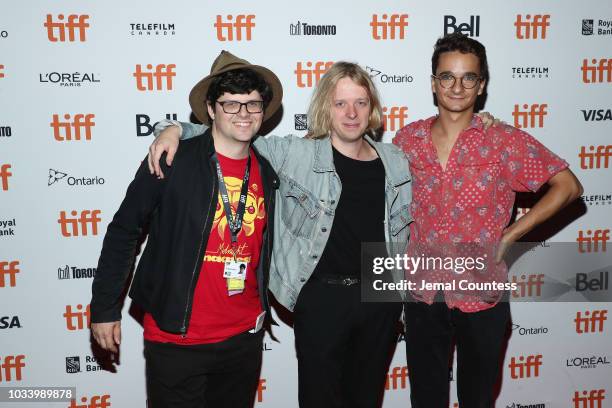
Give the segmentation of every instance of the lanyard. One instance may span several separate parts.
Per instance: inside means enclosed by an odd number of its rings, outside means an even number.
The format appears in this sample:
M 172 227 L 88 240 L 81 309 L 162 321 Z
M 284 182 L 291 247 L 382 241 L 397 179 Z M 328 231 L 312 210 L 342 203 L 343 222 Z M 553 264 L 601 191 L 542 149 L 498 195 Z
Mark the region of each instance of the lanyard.
M 238 205 L 236 210 L 235 219 L 232 215 L 230 202 L 226 186 L 219 161 L 216 153 L 211 157 L 216 166 L 219 189 L 224 207 L 225 213 L 230 231 L 231 236 L 232 246 L 237 242 L 237 238 L 242 226 L 243 218 L 245 211 L 246 202 L 248 191 L 249 178 L 250 174 L 251 157 L 249 152 L 248 158 L 242 184 Z

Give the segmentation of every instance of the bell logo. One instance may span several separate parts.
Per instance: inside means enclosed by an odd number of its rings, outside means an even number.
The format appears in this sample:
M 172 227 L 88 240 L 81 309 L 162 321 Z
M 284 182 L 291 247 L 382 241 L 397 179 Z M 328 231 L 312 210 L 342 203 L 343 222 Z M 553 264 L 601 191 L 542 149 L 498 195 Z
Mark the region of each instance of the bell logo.
M 71 399 L 71 403 L 67 408 L 107 408 L 111 407 L 110 395 L 106 394 L 104 395 L 95 395 L 88 399 L 87 397 L 83 397 L 79 400 L 84 404 L 77 404 L 75 399 Z
M 6 278 L 8 275 L 8 287 L 16 287 L 16 274 L 20 272 L 18 268 L 19 264 L 19 261 L 0 261 L 0 288 L 6 287 L 7 283 L 6 282 Z
M 518 15 L 514 24 L 516 28 L 516 39 L 546 39 L 546 35 L 547 29 L 550 25 L 549 18 L 550 20 L 550 15 L 536 15 L 532 16 L 527 14 L 524 21 L 522 15 Z
M 8 179 L 13 175 L 9 170 L 11 169 L 11 165 L 9 164 L 4 164 L 0 165 L 0 180 L 2 191 L 8 191 L 9 187 Z
M 223 22 L 222 15 L 216 15 L 216 21 L 214 25 L 216 29 L 217 39 L 220 41 L 242 41 L 243 37 L 243 30 L 244 30 L 246 41 L 251 41 L 252 37 L 252 30 L 255 25 L 254 20 L 256 16 L 252 14 L 246 15 L 241 14 L 236 16 L 234 23 L 234 16 L 230 15 L 227 15 L 227 22 Z
M 307 68 L 303 68 L 302 62 L 297 62 L 296 70 L 293 72 L 296 74 L 297 84 L 298 88 L 312 87 L 318 84 L 320 79 L 334 63 L 332 61 L 322 62 L 323 61 L 311 62 L 309 61 L 305 63 Z
M 574 320 L 575 324 L 576 333 L 580 334 L 589 333 L 599 333 L 603 332 L 604 328 L 604 323 L 607 319 L 608 310 L 595 310 L 591 311 L 577 312 L 576 317 Z
M 607 243 L 610 239 L 610 229 L 598 229 L 593 231 L 589 229 L 585 231 L 581 230 L 578 231 L 578 236 L 576 240 L 578 244 L 578 252 L 582 253 L 601 252 L 607 252 Z
M 601 83 L 605 82 L 609 83 L 612 82 L 612 59 L 603 58 L 598 61 L 597 59 L 591 59 L 592 65 L 589 65 L 587 59 L 583 59 L 583 63 L 581 68 L 582 74 L 582 81 L 585 83 Z M 604 73 L 606 73 L 606 76 L 604 80 Z
M 408 14 L 391 14 L 390 17 L 386 14 L 382 14 L 380 22 L 377 14 L 373 14 L 370 24 L 372 28 L 372 37 L 374 40 L 401 39 L 405 39 L 408 23 Z
M 159 64 L 155 66 L 155 70 L 153 71 L 153 64 L 147 64 L 145 68 L 151 72 L 142 71 L 142 64 L 136 64 L 136 71 L 132 74 L 136 79 L 136 86 L 139 91 L 150 91 L 155 90 L 159 91 L 164 90 L 164 83 L 163 79 L 165 78 L 166 90 L 173 90 L 173 79 L 176 75 L 175 68 L 176 70 L 176 64 Z
M 58 22 L 54 22 L 51 14 L 47 14 L 44 25 L 47 29 L 47 33 L 49 41 L 54 42 L 66 42 L 66 32 L 68 35 L 68 42 L 75 42 L 75 34 L 78 29 L 78 41 L 82 42 L 86 42 L 86 29 L 91 26 L 86 22 L 89 18 L 89 15 L 80 15 L 72 14 L 68 16 L 67 22 L 64 22 L 65 18 L 64 14 L 59 14 L 57 17 Z
M 2 363 L 2 359 L 0 356 L 0 382 L 5 381 L 22 381 L 22 368 L 26 367 L 24 360 L 26 355 L 18 355 L 16 356 L 5 356 Z
M 544 274 L 531 274 L 529 275 L 521 275 L 520 279 L 517 278 L 517 276 L 512 276 L 512 283 L 516 283 L 517 289 L 512 292 L 512 297 L 516 298 L 541 296 L 541 288 L 544 283 Z
M 53 130 L 55 140 L 60 141 L 81 140 L 82 135 L 82 131 L 84 131 L 85 140 L 91 140 L 92 134 L 92 129 L 95 125 L 94 119 L 96 115 L 92 114 L 75 114 L 73 119 L 71 121 L 71 114 L 65 114 L 64 116 L 65 122 L 60 120 L 58 114 L 54 114 L 50 126 Z
M 525 358 L 524 356 L 519 356 L 518 359 L 516 357 L 512 357 L 509 365 L 511 378 L 514 379 L 518 379 L 535 377 L 539 377 L 539 370 L 542 365 L 542 354 L 536 355 L 530 355 Z
M 147 136 L 151 136 L 154 132 L 154 127 L 160 122 L 156 122 L 151 125 L 151 119 L 149 115 L 143 114 L 136 114 L 136 133 L 138 137 Z M 166 114 L 165 117 L 168 120 L 177 120 L 177 116 L 176 112 L 171 114 Z
M 407 114 L 408 108 L 405 106 L 397 107 L 399 106 L 394 106 L 389 108 L 383 106 L 383 129 L 386 131 L 395 131 L 405 126 L 405 122 L 408 116 Z
M 69 237 L 88 236 L 88 224 L 91 224 L 91 235 L 98 235 L 98 224 L 101 220 L 100 215 L 102 211 L 95 209 L 97 210 L 82 210 L 79 217 L 76 210 L 71 211 L 71 217 L 67 217 L 66 212 L 62 210 L 59 216 L 58 223 L 60 224 L 62 236 Z M 79 232 L 79 223 L 81 227 Z
M 599 389 L 597 390 L 592 390 L 588 391 L 584 390 L 583 392 L 575 391 L 573 400 L 574 404 L 574 408 L 602 408 L 602 403 L 605 399 L 605 389 Z
M 90 304 L 86 305 L 84 312 L 82 304 L 76 304 L 76 311 L 72 311 L 72 305 L 66 305 L 65 310 L 63 317 L 65 317 L 67 330 L 71 331 L 82 330 L 90 327 Z
M 385 386 L 385 390 L 389 390 L 406 389 L 407 387 L 408 370 L 407 366 L 396 366 L 391 369 L 387 374 Z
M 536 127 L 541 128 L 544 126 L 544 117 L 548 114 L 547 110 L 548 104 L 532 104 L 531 106 L 527 104 L 522 104 L 523 111 L 519 110 L 519 105 L 515 103 L 512 115 L 514 119 L 514 126 L 518 128 L 532 128 Z M 536 122 L 536 117 L 537 119 L 537 125 Z
M 256 401 L 259 402 L 263 402 L 263 393 L 267 388 L 265 384 L 267 383 L 266 379 L 259 379 L 257 390 Z
M 458 32 L 472 37 L 478 37 L 480 29 L 480 16 L 470 16 L 470 22 L 456 25 L 457 19 L 455 16 L 449 15 L 444 15 L 444 33 L 445 35 Z

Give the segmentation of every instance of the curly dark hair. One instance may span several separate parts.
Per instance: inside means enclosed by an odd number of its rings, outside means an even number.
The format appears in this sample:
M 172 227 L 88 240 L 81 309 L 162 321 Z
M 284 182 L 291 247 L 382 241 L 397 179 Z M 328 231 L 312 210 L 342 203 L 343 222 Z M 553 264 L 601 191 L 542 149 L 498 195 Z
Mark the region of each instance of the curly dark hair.
M 216 102 L 218 98 L 226 92 L 233 94 L 248 94 L 255 90 L 259 92 L 264 102 L 264 108 L 266 108 L 272 99 L 272 89 L 259 73 L 247 68 L 241 68 L 239 69 L 231 70 L 223 73 L 213 79 L 208 89 L 206 99 L 212 106 Z
M 436 73 L 440 55 L 445 52 L 457 51 L 466 54 L 473 54 L 478 58 L 480 67 L 480 76 L 483 80 L 488 81 L 489 77 L 488 62 L 487 64 L 486 50 L 483 44 L 478 41 L 471 38 L 466 35 L 458 33 L 451 34 L 448 34 L 438 39 L 434 47 L 434 52 L 432 56 L 432 74 L 435 75 Z

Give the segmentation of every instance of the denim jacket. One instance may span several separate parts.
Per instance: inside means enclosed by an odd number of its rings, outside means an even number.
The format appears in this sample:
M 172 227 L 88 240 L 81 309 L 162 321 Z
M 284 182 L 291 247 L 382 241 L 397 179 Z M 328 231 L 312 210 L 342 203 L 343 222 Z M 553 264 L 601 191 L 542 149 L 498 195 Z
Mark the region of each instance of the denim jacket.
M 342 186 L 334 167 L 331 140 L 327 138 L 312 140 L 290 135 L 285 137 L 271 136 L 257 138 L 253 143 L 262 156 L 268 159 L 280 179 L 280 186 L 277 192 L 274 223 L 274 237 L 271 263 L 269 288 L 279 302 L 293 312 L 300 290 L 312 274 L 326 245 L 333 222 L 335 210 L 338 204 Z M 374 141 L 365 135 L 368 143 L 376 150 L 385 168 L 385 233 L 388 256 L 405 255 L 409 235 L 411 188 L 408 162 L 403 152 L 393 145 Z M 183 140 L 202 134 L 206 126 L 181 122 Z M 158 123 L 155 128 L 156 137 L 165 127 L 178 122 L 165 120 Z M 396 271 L 393 277 L 397 283 L 404 277 Z

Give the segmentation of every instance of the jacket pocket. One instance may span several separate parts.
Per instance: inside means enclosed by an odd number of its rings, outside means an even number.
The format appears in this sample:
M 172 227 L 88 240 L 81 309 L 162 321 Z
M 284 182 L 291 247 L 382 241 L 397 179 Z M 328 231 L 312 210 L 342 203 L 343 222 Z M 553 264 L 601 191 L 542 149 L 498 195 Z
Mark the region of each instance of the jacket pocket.
M 287 190 L 281 192 L 283 201 L 281 204 L 282 208 L 281 215 L 283 223 L 292 235 L 298 237 L 311 238 L 320 210 L 312 194 L 297 184 L 293 183 L 288 186 Z
M 389 225 L 392 236 L 396 236 L 413 221 L 413 219 L 410 213 L 409 205 L 407 204 L 402 207 L 398 210 L 391 214 L 389 220 L 390 225 Z

